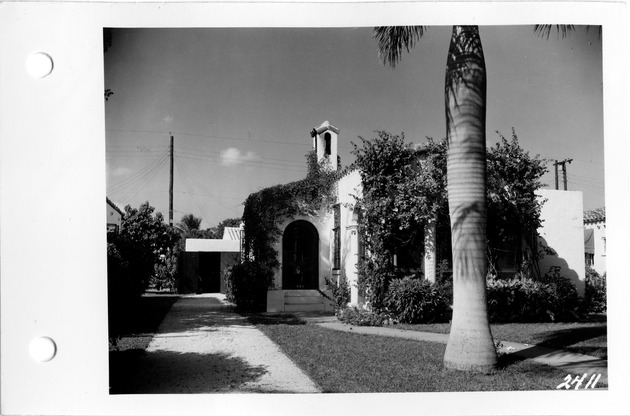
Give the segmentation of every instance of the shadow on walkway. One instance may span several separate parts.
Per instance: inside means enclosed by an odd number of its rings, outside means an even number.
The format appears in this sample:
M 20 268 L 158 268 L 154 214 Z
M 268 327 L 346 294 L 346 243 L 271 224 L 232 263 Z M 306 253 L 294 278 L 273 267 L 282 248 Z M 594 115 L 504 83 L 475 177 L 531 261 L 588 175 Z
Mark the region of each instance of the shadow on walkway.
M 111 380 L 112 389 L 109 394 L 141 394 L 152 393 L 165 394 L 188 393 L 222 393 L 247 390 L 246 383 L 258 380 L 268 372 L 264 366 L 252 366 L 241 358 L 222 353 L 205 354 L 191 353 L 182 353 L 166 351 L 145 352 L 141 350 L 130 350 L 122 352 L 122 356 L 117 356 L 113 365 L 127 366 L 123 375 L 117 380 Z M 123 374 L 122 370 L 113 374 Z

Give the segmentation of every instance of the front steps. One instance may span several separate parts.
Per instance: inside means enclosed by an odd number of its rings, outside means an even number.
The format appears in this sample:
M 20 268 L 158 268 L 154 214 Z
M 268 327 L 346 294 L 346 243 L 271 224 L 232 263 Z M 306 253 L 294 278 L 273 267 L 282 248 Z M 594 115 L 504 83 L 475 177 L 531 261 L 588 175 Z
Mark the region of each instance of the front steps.
M 318 290 L 270 290 L 267 294 L 267 312 L 299 312 L 322 311 L 333 311 L 332 302 L 321 294 Z M 324 291 L 328 297 L 332 297 L 329 290 Z

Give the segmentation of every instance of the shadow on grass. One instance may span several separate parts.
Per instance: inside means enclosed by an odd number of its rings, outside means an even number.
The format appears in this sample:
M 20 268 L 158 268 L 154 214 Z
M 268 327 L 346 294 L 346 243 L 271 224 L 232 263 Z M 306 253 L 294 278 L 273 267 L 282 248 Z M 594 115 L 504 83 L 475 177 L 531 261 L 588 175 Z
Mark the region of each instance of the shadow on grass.
M 268 372 L 265 366 L 252 366 L 239 357 L 235 357 L 222 353 L 206 354 L 165 351 L 146 352 L 138 349 L 131 350 L 110 352 L 110 394 L 168 394 L 191 393 L 213 393 L 241 391 L 255 391 L 247 386 L 247 382 L 254 382 Z
M 531 346 L 531 347 L 508 354 L 499 355 L 498 370 L 504 370 L 509 369 L 520 365 L 527 360 L 538 358 L 542 358 L 541 363 L 550 364 L 558 370 L 566 372 L 567 374 L 576 373 L 598 373 L 604 376 L 600 382 L 600 386 L 608 386 L 607 375 L 607 365 L 606 360 L 595 360 L 587 358 L 584 360 L 579 359 L 575 361 L 574 355 L 570 352 L 539 346 Z
M 306 322 L 298 317 L 292 314 L 284 313 L 286 314 L 278 313 L 250 313 L 242 312 L 242 315 L 246 317 L 249 322 L 254 325 L 306 325 Z
M 155 295 L 145 295 L 126 305 L 110 305 L 108 312 L 110 334 L 114 333 L 121 337 L 123 337 L 140 334 L 155 333 L 160 324 L 172 306 L 180 297 L 179 295 L 163 294 Z
M 549 331 L 541 336 L 542 340 L 537 344 L 542 346 L 561 347 L 567 347 L 591 339 L 607 335 L 607 326 L 599 326 L 595 327 L 591 326 L 582 326 L 563 330 Z

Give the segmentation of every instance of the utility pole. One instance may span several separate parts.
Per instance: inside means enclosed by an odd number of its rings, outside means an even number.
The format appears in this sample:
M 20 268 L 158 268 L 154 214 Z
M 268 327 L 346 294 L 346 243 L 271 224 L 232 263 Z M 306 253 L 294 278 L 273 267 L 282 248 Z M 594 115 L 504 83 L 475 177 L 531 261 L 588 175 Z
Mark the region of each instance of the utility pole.
M 172 228 L 173 224 L 173 179 L 174 157 L 174 139 L 172 133 L 170 133 L 170 171 L 169 194 L 169 224 Z
M 570 164 L 572 161 L 572 159 L 565 159 L 565 160 L 558 162 L 556 159 L 554 163 L 555 171 L 555 180 L 556 190 L 560 189 L 559 188 L 559 186 L 558 165 L 562 165 L 563 183 L 565 192 L 567 189 L 567 180 L 566 163 Z

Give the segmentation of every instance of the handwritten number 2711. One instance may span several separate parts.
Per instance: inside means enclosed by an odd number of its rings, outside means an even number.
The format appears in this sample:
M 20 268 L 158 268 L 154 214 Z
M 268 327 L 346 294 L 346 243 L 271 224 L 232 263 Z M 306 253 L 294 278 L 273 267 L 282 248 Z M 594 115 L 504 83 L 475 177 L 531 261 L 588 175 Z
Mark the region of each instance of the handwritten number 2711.
M 574 379 L 569 373 L 564 379 L 565 381 L 556 387 L 557 390 L 562 388 L 566 389 L 570 389 L 574 385 L 575 385 L 574 389 L 578 390 L 583 383 L 587 376 L 587 373 L 584 373 L 581 377 L 577 374 Z M 599 380 L 602 374 L 593 374 L 590 378 L 584 389 L 595 388 L 595 386 Z

